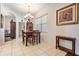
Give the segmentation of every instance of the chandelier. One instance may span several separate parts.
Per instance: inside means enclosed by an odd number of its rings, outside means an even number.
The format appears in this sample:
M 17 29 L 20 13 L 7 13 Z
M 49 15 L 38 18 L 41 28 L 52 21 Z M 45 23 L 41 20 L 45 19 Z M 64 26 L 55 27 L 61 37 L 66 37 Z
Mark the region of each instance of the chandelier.
M 34 17 L 30 12 L 30 5 L 28 5 L 28 13 L 23 17 L 26 19 L 30 19 L 30 20 L 34 18 Z

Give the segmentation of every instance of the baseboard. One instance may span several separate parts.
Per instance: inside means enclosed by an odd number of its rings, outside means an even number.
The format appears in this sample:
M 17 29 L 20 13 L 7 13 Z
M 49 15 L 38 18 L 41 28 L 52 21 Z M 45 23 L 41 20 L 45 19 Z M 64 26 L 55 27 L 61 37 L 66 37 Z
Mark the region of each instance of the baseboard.
M 75 56 L 79 56 L 78 54 L 75 54 Z

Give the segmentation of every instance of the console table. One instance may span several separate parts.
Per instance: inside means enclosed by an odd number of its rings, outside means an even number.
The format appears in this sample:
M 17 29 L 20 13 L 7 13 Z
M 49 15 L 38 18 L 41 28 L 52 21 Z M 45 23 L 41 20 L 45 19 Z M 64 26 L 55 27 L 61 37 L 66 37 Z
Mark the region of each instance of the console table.
M 71 53 L 71 55 L 75 55 L 75 42 L 76 38 L 69 37 L 61 36 L 56 36 L 56 50 L 58 48 L 62 50 L 68 52 L 66 53 Z M 67 48 L 58 44 L 61 43 L 58 41 L 63 40 L 71 41 L 72 43 L 72 49 Z

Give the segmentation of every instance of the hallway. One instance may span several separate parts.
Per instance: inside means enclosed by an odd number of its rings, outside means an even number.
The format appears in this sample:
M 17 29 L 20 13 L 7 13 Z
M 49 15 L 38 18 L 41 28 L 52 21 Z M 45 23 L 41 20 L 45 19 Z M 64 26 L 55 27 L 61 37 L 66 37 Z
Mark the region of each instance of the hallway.
M 40 44 L 32 46 L 33 45 L 29 45 L 27 48 L 25 45 L 24 46 L 20 40 L 15 40 L 17 39 L 10 41 L 9 41 L 4 44 L 5 45 L 0 46 L 0 55 L 3 56 L 58 56 L 56 55 L 61 56 L 67 55 L 66 54 L 66 53 L 60 50 L 56 49 L 54 48 L 56 47 L 52 47 L 54 46 L 47 43 L 44 43 L 44 42 Z
M 78 4 L 76 3 L 29 3 L 31 4 L 27 3 L 0 3 L 1 8 L 0 17 L 1 15 L 0 23 L 1 21 L 0 28 L 0 55 L 3 56 L 65 56 L 70 50 L 70 54 L 71 53 L 75 55 L 79 55 L 79 24 L 78 20 L 79 13 L 77 13 L 79 9 L 79 2 Z M 25 37 L 26 39 L 30 37 L 35 40 L 38 40 L 40 37 L 40 44 L 36 45 L 30 45 L 26 47 L 26 46 L 22 44 L 23 39 L 18 37 Z M 59 43 L 60 43 L 60 46 L 62 46 L 66 49 L 67 47 L 67 51 L 66 53 L 60 50 L 55 47 L 57 44 L 56 45 L 57 41 L 57 40 L 56 37 L 59 36 L 68 37 L 68 38 L 66 39 L 70 41 L 61 40 Z M 30 35 L 26 34 L 24 35 L 26 36 L 22 35 L 22 31 L 24 31 L 26 33 L 30 33 Z M 72 43 L 72 39 L 70 40 L 68 39 L 69 38 L 75 38 L 74 43 L 73 45 Z M 10 37 L 14 39 L 10 41 Z M 27 42 L 30 40 L 26 40 L 23 42 Z M 38 41 L 34 42 L 35 43 Z M 33 43 L 33 40 L 32 41 Z M 6 41 L 8 42 L 5 42 Z M 71 51 L 72 50 L 74 51 Z

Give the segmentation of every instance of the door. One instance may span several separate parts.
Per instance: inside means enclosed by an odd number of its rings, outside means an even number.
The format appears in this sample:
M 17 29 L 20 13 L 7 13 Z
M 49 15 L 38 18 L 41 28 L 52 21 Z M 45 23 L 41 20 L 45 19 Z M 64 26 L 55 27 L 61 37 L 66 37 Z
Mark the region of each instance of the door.
M 15 22 L 12 20 L 11 19 L 10 26 L 10 30 L 11 28 L 10 35 L 11 33 L 11 38 L 14 39 L 16 38 L 16 22 Z

